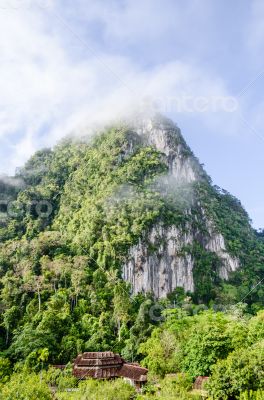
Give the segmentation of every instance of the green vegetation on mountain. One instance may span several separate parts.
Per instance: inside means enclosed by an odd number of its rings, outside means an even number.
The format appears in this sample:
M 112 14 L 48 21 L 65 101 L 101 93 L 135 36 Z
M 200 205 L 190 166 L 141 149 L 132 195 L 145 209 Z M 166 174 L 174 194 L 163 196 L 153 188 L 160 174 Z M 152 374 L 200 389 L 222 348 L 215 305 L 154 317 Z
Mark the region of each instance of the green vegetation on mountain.
M 171 381 L 157 390 L 155 385 L 138 399 L 170 399 L 168 389 L 177 391 L 179 398 L 188 399 L 190 384 L 197 375 L 211 375 L 210 392 L 214 399 L 239 398 L 243 391 L 263 389 L 263 379 L 259 377 L 259 385 L 253 384 L 257 371 L 262 377 L 261 359 L 247 366 L 246 377 L 241 372 L 241 385 L 235 387 L 228 377 L 240 374 L 238 359 L 242 357 L 244 367 L 262 348 L 263 314 L 249 318 L 263 307 L 263 284 L 256 285 L 264 276 L 264 243 L 261 233 L 257 233 L 251 228 L 248 216 L 237 199 L 211 184 L 210 179 L 202 179 L 191 186 L 194 199 L 189 202 L 190 184 L 175 193 L 162 180 L 169 172 L 164 155 L 125 125 L 115 128 L 109 128 L 89 141 L 66 140 L 52 150 L 46 149 L 38 152 L 18 171 L 14 181 L 0 181 L 1 200 L 7 201 L 7 206 L 1 205 L 0 244 L 0 356 L 0 398 L 13 399 L 15 393 L 21 393 L 19 399 L 33 399 L 36 392 L 40 400 L 52 398 L 47 385 L 51 382 L 44 372 L 50 365 L 71 362 L 79 352 L 112 350 L 121 353 L 129 360 L 143 360 L 153 374 L 163 377 L 168 373 L 182 374 L 183 383 Z M 195 293 L 186 293 L 179 287 L 165 299 L 156 300 L 151 293 L 132 295 L 130 286 L 121 279 L 121 268 L 131 247 L 147 237 L 146 233 L 159 222 L 168 227 L 174 225 L 185 231 L 192 229 L 210 235 L 202 221 L 203 213 L 213 220 L 217 229 L 224 237 L 228 252 L 239 258 L 241 267 L 231 274 L 227 282 L 219 277 L 220 259 L 214 252 L 206 250 L 198 240 L 193 244 L 179 250 L 194 257 L 194 271 Z M 222 310 L 242 300 L 247 303 L 244 314 L 236 319 L 228 314 L 201 311 L 206 307 Z M 95 383 L 88 383 L 79 388 L 84 397 L 78 394 L 63 398 L 93 398 L 91 394 L 107 390 Z M 132 398 L 132 389 L 120 382 L 108 390 L 114 393 L 120 384 L 121 399 Z M 160 313 L 169 305 L 175 309 Z M 225 389 L 230 397 L 220 397 Z

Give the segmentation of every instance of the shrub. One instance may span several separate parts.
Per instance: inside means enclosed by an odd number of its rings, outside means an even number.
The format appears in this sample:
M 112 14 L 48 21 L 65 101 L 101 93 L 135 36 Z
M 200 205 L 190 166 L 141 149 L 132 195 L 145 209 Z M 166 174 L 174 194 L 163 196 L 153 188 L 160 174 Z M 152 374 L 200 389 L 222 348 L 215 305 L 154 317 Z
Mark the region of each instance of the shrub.
M 11 373 L 11 366 L 10 361 L 6 358 L 0 357 L 0 383 L 4 383 L 7 382 Z
M 264 388 L 264 342 L 262 341 L 247 349 L 239 349 L 230 354 L 225 360 L 218 361 L 212 369 L 212 375 L 207 386 L 212 399 L 218 400 L 227 400 L 231 398 L 239 399 L 241 395 L 246 396 L 243 392 L 263 390 Z
M 48 386 L 43 380 L 42 382 L 39 375 L 32 373 L 29 375 L 20 373 L 22 374 L 14 374 L 8 382 L 0 387 L 0 398 L 7 400 L 52 400 L 52 396 Z

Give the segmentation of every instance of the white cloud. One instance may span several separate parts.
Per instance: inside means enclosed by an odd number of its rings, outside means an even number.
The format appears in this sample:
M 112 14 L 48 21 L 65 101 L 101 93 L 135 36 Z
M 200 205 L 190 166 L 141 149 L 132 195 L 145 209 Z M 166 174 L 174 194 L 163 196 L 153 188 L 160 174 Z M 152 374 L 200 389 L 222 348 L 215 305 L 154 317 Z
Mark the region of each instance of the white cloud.
M 147 69 L 141 69 L 135 61 L 117 54 L 90 52 L 91 42 L 86 43 L 74 34 L 74 27 L 69 30 L 56 19 L 50 10 L 43 10 L 38 7 L 30 7 L 0 10 L 0 47 L 1 51 L 0 92 L 0 140 L 9 142 L 11 155 L 3 155 L 1 170 L 12 172 L 16 166 L 20 165 L 39 147 L 52 145 L 71 131 L 76 131 L 98 121 L 102 123 L 132 111 L 145 103 L 146 98 L 155 101 L 161 105 L 161 110 L 177 114 L 178 109 L 162 110 L 173 105 L 174 101 L 185 96 L 213 98 L 217 96 L 231 96 L 223 80 L 208 70 L 189 62 L 183 62 L 176 60 Z M 184 18 L 180 14 L 171 16 L 162 8 L 163 18 L 168 19 L 168 25 L 158 23 L 158 19 L 153 21 L 153 14 L 159 19 L 159 13 L 150 14 L 152 1 L 143 2 L 137 27 L 133 25 L 137 17 L 137 8 L 133 1 L 128 1 L 125 8 L 112 8 L 105 3 L 89 2 L 89 22 L 93 18 L 102 19 L 105 24 L 105 33 L 116 37 L 122 34 L 127 38 L 136 33 L 148 32 L 154 37 L 160 33 L 158 29 L 166 29 L 178 20 L 180 28 L 184 23 Z M 213 130 L 221 130 L 223 126 L 228 130 L 227 119 L 231 117 L 226 113 L 212 113 L 210 109 L 206 112 L 193 112 L 197 117 Z M 193 14 L 197 6 L 196 0 L 191 7 L 187 8 L 186 15 Z M 155 7 L 161 7 L 162 3 L 156 0 Z M 79 48 L 77 53 L 73 52 L 74 46 Z M 80 58 L 80 48 L 84 52 Z M 100 5 L 106 9 L 104 14 Z M 157 32 L 153 27 L 159 25 Z

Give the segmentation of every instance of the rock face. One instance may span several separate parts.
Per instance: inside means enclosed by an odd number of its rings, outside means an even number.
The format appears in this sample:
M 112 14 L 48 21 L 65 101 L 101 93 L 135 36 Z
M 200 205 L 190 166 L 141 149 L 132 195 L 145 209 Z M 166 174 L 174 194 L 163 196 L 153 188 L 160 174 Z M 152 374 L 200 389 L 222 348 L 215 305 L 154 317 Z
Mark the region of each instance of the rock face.
M 226 250 L 224 237 L 215 229 L 214 224 L 206 215 L 202 207 L 200 206 L 201 223 L 204 227 L 204 230 L 194 229 L 191 223 L 183 228 L 179 226 L 166 226 L 160 223 L 153 227 L 136 245 L 131 248 L 126 262 L 123 266 L 123 278 L 131 284 L 134 293 L 145 292 L 152 292 L 158 298 L 164 297 L 178 287 L 182 287 L 187 291 L 193 292 L 195 288 L 193 273 L 195 261 L 192 255 L 182 250 L 187 247 L 192 246 L 196 240 L 201 244 L 206 251 L 215 253 L 221 262 L 219 277 L 227 279 L 230 271 L 236 270 L 239 266 L 239 260 L 231 256 Z M 190 185 L 194 182 L 209 178 L 186 144 L 179 129 L 166 121 L 157 121 L 149 120 L 144 122 L 139 126 L 134 127 L 135 131 L 142 137 L 146 144 L 154 147 L 163 154 L 168 165 L 169 175 L 176 180 Z
M 195 288 L 193 276 L 194 262 L 194 258 L 189 254 L 182 254 L 182 250 L 184 246 L 193 244 L 196 237 L 195 233 L 189 232 L 185 233 L 175 226 L 167 227 L 155 226 L 144 240 L 140 240 L 138 244 L 130 249 L 128 260 L 123 267 L 123 278 L 131 284 L 134 293 L 145 292 L 153 292 L 157 298 L 164 297 L 178 287 L 183 287 L 185 291 L 193 292 Z M 219 273 L 221 278 L 227 279 L 230 271 L 236 270 L 239 266 L 239 260 L 229 255 L 226 251 L 223 235 L 211 232 L 211 237 L 200 237 L 200 240 L 204 241 L 204 247 L 208 250 L 216 253 L 222 263 Z
M 182 287 L 187 291 L 193 291 L 194 287 L 193 276 L 192 272 L 193 268 L 193 261 L 191 255 L 181 256 L 179 253 L 183 244 L 187 244 L 192 242 L 192 236 L 181 232 L 177 227 L 173 226 L 169 228 L 165 228 L 161 226 L 153 227 L 147 238 L 141 241 L 135 246 L 130 249 L 128 262 L 123 266 L 123 278 L 127 281 L 131 283 L 134 293 L 145 292 L 153 292 L 156 297 L 164 297 L 176 287 Z M 155 251 L 150 251 L 149 246 L 146 246 L 146 243 L 152 244 Z
M 180 129 L 165 119 L 150 119 L 142 122 L 141 126 L 135 128 L 137 133 L 141 135 L 149 145 L 156 147 L 156 149 L 165 155 L 168 163 L 169 171 L 171 175 L 188 183 L 201 179 L 202 176 L 206 175 L 199 163 L 197 159 L 196 159 L 182 136 Z
M 207 227 L 209 234 L 209 239 L 205 246 L 207 250 L 214 252 L 217 254 L 222 263 L 219 273 L 220 277 L 227 280 L 230 272 L 239 269 L 239 261 L 237 258 L 233 257 L 227 252 L 223 235 L 214 231 L 213 225 L 211 221 L 207 221 Z

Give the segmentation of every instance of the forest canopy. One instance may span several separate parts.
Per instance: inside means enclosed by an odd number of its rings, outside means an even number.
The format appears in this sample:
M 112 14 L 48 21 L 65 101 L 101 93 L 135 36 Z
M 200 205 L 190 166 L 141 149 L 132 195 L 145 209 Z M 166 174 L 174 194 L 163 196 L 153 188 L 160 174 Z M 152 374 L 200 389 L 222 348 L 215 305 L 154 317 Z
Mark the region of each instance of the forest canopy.
M 196 376 L 210 376 L 207 390 L 212 399 L 260 399 L 263 388 L 264 293 L 261 281 L 264 277 L 264 243 L 262 233 L 253 231 L 247 214 L 238 200 L 225 191 L 213 185 L 207 176 L 192 185 L 195 200 L 190 204 L 182 191 L 176 199 L 173 192 L 161 190 L 157 179 L 169 173 L 163 154 L 125 126 L 110 128 L 90 141 L 65 140 L 53 149 L 40 150 L 19 170 L 13 180 L 0 180 L 1 202 L 0 237 L 0 398 L 11 399 L 18 392 L 21 399 L 33 399 L 36 392 L 40 400 L 52 398 L 50 387 L 76 387 L 79 391 L 67 397 L 63 392 L 59 398 L 99 398 L 107 390 L 111 399 L 116 391 L 120 391 L 120 399 L 134 398 L 133 389 L 122 382 L 105 383 L 88 382 L 78 385 L 71 376 L 70 368 L 57 376 L 51 365 L 71 363 L 81 351 L 113 351 L 119 353 L 128 361 L 137 361 L 149 368 L 150 382 L 144 394 L 138 395 L 138 399 L 172 399 L 176 392 L 179 399 L 188 399 L 200 394 L 190 393 Z M 168 226 L 176 225 L 184 229 L 191 224 L 192 229 L 206 229 L 200 224 L 201 209 L 214 220 L 217 231 L 223 235 L 228 253 L 240 259 L 240 269 L 231 273 L 227 281 L 219 277 L 219 259 L 215 253 L 207 249 L 198 241 L 179 250 L 195 259 L 194 279 L 195 291 L 187 293 L 179 286 L 165 299 L 155 299 L 152 293 L 133 294 L 131 286 L 122 279 L 121 269 L 130 248 L 146 237 L 146 233 L 158 222 Z

